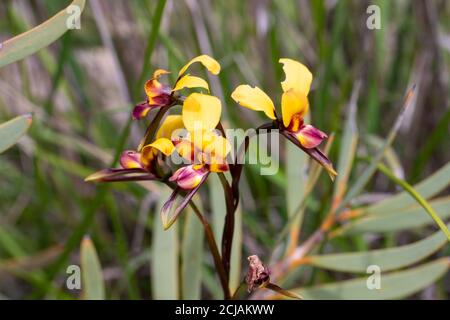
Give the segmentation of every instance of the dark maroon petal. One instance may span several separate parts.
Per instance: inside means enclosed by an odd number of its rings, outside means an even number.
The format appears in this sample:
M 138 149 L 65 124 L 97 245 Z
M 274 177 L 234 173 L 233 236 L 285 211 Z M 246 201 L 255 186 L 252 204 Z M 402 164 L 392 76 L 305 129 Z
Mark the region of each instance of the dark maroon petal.
M 146 102 L 144 102 L 135 106 L 132 112 L 132 115 L 133 119 L 137 120 L 141 119 L 146 116 L 148 112 L 148 111 L 153 107 Z
M 127 181 L 131 181 L 154 180 L 159 180 L 156 176 L 142 169 L 135 168 L 137 169 L 107 169 L 101 170 L 87 177 L 84 181 L 95 182 L 106 182 Z
M 151 98 L 151 105 L 157 107 L 170 105 L 172 102 L 172 98 L 170 95 L 166 94 L 160 94 L 162 95 L 155 96 Z
M 324 153 L 317 148 L 313 148 L 309 149 L 304 147 L 299 141 L 292 133 L 282 129 L 281 134 L 296 145 L 306 153 L 313 159 L 318 162 L 321 166 L 325 168 L 327 171 L 331 179 L 334 180 L 334 179 L 337 174 L 338 173 L 334 170 L 332 162 L 330 161 Z

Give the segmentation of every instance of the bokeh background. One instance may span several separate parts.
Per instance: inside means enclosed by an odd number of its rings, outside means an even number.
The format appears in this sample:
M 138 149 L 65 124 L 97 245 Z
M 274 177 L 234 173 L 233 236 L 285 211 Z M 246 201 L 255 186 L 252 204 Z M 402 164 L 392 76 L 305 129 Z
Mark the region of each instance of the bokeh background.
M 34 112 L 34 120 L 30 131 L 17 146 L 0 155 L 0 298 L 79 298 L 82 290 L 68 290 L 65 286 L 67 265 L 79 263 L 80 238 L 88 233 L 95 244 L 102 267 L 108 298 L 182 298 L 178 276 L 180 262 L 187 269 L 184 242 L 190 223 L 181 223 L 173 233 L 161 235 L 158 207 L 169 191 L 154 182 L 143 185 L 127 183 L 102 186 L 84 183 L 83 179 L 92 172 L 109 166 L 122 148 L 134 148 L 139 142 L 146 124 L 129 121 L 131 108 L 145 98 L 142 84 L 157 67 L 172 70 L 171 82 L 180 66 L 195 56 L 206 52 L 221 62 L 222 70 L 218 77 L 207 76 L 202 67 L 195 67 L 195 73 L 209 78 L 212 93 L 222 99 L 226 127 L 254 128 L 265 121 L 261 115 L 239 107 L 230 98 L 231 91 L 240 83 L 258 85 L 276 101 L 280 101 L 280 82 L 284 77 L 278 58 L 287 57 L 301 61 L 313 71 L 314 79 L 310 100 L 312 123 L 323 131 L 336 134 L 329 158 L 337 160 L 351 93 L 356 83 L 361 83 L 356 121 L 360 134 L 359 157 L 366 158 L 387 134 L 399 112 L 404 94 L 413 83 L 417 85 L 415 101 L 407 113 L 391 151 L 390 166 L 396 174 L 414 185 L 449 162 L 450 150 L 449 128 L 450 1 L 392 1 L 220 0 L 116 1 L 90 0 L 82 14 L 81 29 L 70 31 L 52 45 L 23 60 L 0 69 L 0 120 L 4 121 L 25 112 Z M 287 172 L 283 148 L 279 173 L 273 176 L 260 176 L 258 166 L 247 167 L 242 183 L 242 203 L 237 244 L 235 279 L 245 276 L 245 256 L 256 253 L 266 262 L 292 207 L 286 195 L 296 196 L 294 177 Z M 21 0 L 0 1 L 0 41 L 4 41 L 44 21 L 68 5 L 69 1 Z M 429 225 L 416 230 L 375 234 L 359 234 L 332 241 L 318 249 L 327 252 L 361 251 L 407 244 L 430 234 L 435 228 Z M 329 209 L 333 185 L 323 173 L 315 187 L 304 214 L 300 242 L 315 230 Z M 356 275 L 306 267 L 291 277 L 288 287 L 309 286 L 348 279 Z M 192 297 L 219 298 L 221 291 L 207 250 L 191 258 L 201 264 L 200 289 Z M 378 201 L 400 189 L 382 175 L 376 174 L 353 204 L 357 206 Z M 218 236 L 220 228 L 221 193 L 211 183 L 204 191 L 205 209 Z M 438 281 L 405 297 L 420 299 L 447 299 L 450 294 L 449 272 Z M 371 30 L 366 25 L 369 15 L 366 11 L 371 3 L 380 7 L 381 29 Z M 353 182 L 367 163 L 357 157 L 349 180 Z M 448 246 L 433 256 L 449 256 Z M 448 194 L 448 185 L 440 193 Z

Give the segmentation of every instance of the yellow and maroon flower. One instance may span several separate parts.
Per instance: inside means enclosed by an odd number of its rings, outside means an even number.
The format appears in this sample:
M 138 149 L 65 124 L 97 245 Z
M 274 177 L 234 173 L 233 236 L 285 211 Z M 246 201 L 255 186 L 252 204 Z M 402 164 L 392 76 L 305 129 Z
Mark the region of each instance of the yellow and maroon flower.
M 215 129 L 220 120 L 221 112 L 221 104 L 218 98 L 205 94 L 193 93 L 185 99 L 182 110 L 182 120 L 187 133 L 185 136 L 178 140 L 174 141 L 174 146 L 179 155 L 186 160 L 189 164 L 179 169 L 171 176 L 169 180 L 176 183 L 177 186 L 170 197 L 161 210 L 161 217 L 164 229 L 168 229 L 176 220 L 178 216 L 196 193 L 211 172 L 223 172 L 229 169 L 226 159 L 227 155 L 231 151 L 231 146 L 225 137 L 216 132 Z M 175 205 L 177 196 L 184 193 L 183 200 Z
M 248 85 L 239 85 L 233 92 L 231 96 L 234 100 L 242 106 L 257 111 L 263 111 L 270 119 L 275 120 L 282 133 L 321 164 L 328 172 L 332 178 L 337 174 L 331 163 L 323 153 L 317 148 L 327 135 L 323 132 L 309 124 L 304 124 L 304 119 L 309 109 L 308 95 L 313 78 L 311 73 L 306 66 L 294 60 L 283 58 L 278 61 L 283 64 L 283 69 L 286 76 L 285 80 L 281 84 L 283 92 L 281 101 L 282 119 L 277 118 L 274 104 L 268 95 L 258 87 L 252 87 Z
M 150 109 L 171 105 L 175 100 L 174 93 L 184 88 L 202 88 L 209 91 L 208 83 L 202 78 L 185 74 L 190 65 L 196 62 L 200 62 L 204 66 L 213 74 L 216 75 L 220 72 L 220 64 L 214 59 L 206 55 L 201 55 L 191 60 L 179 71 L 177 79 L 173 87 L 158 81 L 161 76 L 169 73 L 170 72 L 162 69 L 156 70 L 153 75 L 153 78 L 147 81 L 145 85 L 145 90 L 147 97 L 146 101 L 135 106 L 132 113 L 133 119 L 140 119 L 146 116 Z
M 161 178 L 157 169 L 158 163 L 158 157 L 160 154 L 168 156 L 174 151 L 174 143 L 176 143 L 177 137 L 172 137 L 172 133 L 176 130 L 183 127 L 181 116 L 177 115 L 168 115 L 161 125 L 156 135 L 156 140 L 152 143 L 145 145 L 140 152 L 132 150 L 127 150 L 122 153 L 119 160 L 121 168 L 110 168 L 99 171 L 87 177 L 85 181 L 107 182 L 120 181 L 158 180 Z
M 231 147 L 227 139 L 221 136 L 215 129 L 220 120 L 221 112 L 221 104 L 219 99 L 213 96 L 197 93 L 193 93 L 187 97 L 183 105 L 182 114 L 183 124 L 187 131 L 187 135 L 175 144 L 175 150 L 185 159 L 191 163 L 191 165 L 180 169 L 172 176 L 171 180 L 176 182 L 182 189 L 193 189 L 199 184 L 203 176 L 209 172 L 223 172 L 228 170 L 228 165 L 226 161 L 226 156 L 230 151 Z

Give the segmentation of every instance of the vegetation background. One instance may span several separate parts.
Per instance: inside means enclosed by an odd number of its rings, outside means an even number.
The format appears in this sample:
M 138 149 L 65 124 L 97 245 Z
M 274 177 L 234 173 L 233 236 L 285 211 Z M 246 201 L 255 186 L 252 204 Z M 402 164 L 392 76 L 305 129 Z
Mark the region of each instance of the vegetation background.
M 57 42 L 20 61 L 0 68 L 0 123 L 27 112 L 33 112 L 33 126 L 17 145 L 0 155 L 0 298 L 38 299 L 47 298 L 73 299 L 82 297 L 139 299 L 162 298 L 220 298 L 220 287 L 199 226 L 188 212 L 173 230 L 163 233 L 158 214 L 161 201 L 167 198 L 168 190 L 158 183 L 93 185 L 82 180 L 92 172 L 108 166 L 122 149 L 136 147 L 146 124 L 129 121 L 132 107 L 144 99 L 143 83 L 157 67 L 176 71 L 192 57 L 206 52 L 222 63 L 220 77 L 209 77 L 212 93 L 222 98 L 226 126 L 240 128 L 256 127 L 265 120 L 237 105 L 230 98 L 231 91 L 240 83 L 258 85 L 276 101 L 280 100 L 280 82 L 283 78 L 279 57 L 288 57 L 301 61 L 311 69 L 315 78 L 310 96 L 311 116 L 316 127 L 335 136 L 328 155 L 336 164 L 347 142 L 345 138 L 351 94 L 360 83 L 355 124 L 358 129 L 359 142 L 354 161 L 348 160 L 349 177 L 342 184 L 351 186 L 356 182 L 387 135 L 399 112 L 405 92 L 413 83 L 417 84 L 415 101 L 407 111 L 395 141 L 383 160 L 398 177 L 414 185 L 444 166 L 444 172 L 422 191 L 435 209 L 444 219 L 450 216 L 449 184 L 450 132 L 449 78 L 450 62 L 450 0 L 417 1 L 225 0 L 145 0 L 88 0 L 81 16 L 81 29 L 68 31 Z M 366 267 L 340 268 L 341 259 L 295 268 L 282 283 L 287 288 L 311 288 L 298 291 L 311 298 L 381 298 L 449 299 L 450 295 L 449 248 L 442 239 L 431 246 L 412 247 L 409 262 L 388 267 L 386 271 L 395 270 L 395 287 L 374 294 L 365 288 Z M 258 165 L 247 166 L 242 183 L 242 205 L 239 215 L 233 261 L 233 287 L 237 286 L 246 273 L 246 256 L 257 253 L 267 265 L 280 233 L 304 196 L 304 156 L 294 152 L 283 141 L 280 171 L 275 176 L 260 176 Z M 315 255 L 349 252 L 366 253 L 409 245 L 431 238 L 436 229 L 426 212 L 413 202 L 381 209 L 388 219 L 332 238 L 314 251 Z M 0 1 L 0 43 L 41 23 L 69 5 L 69 1 L 31 0 Z M 298 219 L 290 231 L 291 236 L 301 229 L 299 245 L 320 225 L 332 205 L 334 186 L 323 173 L 316 183 Z M 402 190 L 381 173 L 376 173 L 361 193 L 351 199 L 351 207 L 366 208 Z M 225 205 L 217 181 L 211 180 L 204 192 L 204 210 L 219 236 Z M 66 288 L 67 266 L 80 264 L 85 272 L 81 291 Z M 367 29 L 368 5 L 380 6 L 381 30 Z M 401 224 L 397 214 L 400 209 L 417 218 Z M 386 257 L 389 264 L 405 252 L 394 252 Z M 435 261 L 444 262 L 445 268 L 437 269 Z M 80 255 L 80 244 L 87 233 L 92 241 L 85 238 Z

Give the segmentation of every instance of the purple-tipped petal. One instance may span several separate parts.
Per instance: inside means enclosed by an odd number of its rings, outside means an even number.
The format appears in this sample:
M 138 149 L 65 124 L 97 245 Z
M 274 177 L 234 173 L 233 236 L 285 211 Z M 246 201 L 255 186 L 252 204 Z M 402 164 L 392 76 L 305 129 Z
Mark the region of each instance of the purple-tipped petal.
M 144 168 L 141 162 L 141 154 L 138 152 L 130 150 L 125 150 L 121 155 L 119 161 L 120 165 L 125 169 L 144 169 Z
M 314 148 L 318 146 L 327 136 L 325 133 L 319 130 L 311 125 L 303 125 L 295 134 L 294 132 L 295 135 L 302 145 L 304 147 L 308 149 Z
M 188 165 L 190 166 L 183 167 L 177 170 L 172 176 L 169 180 L 177 183 L 179 187 L 185 190 L 190 190 L 198 186 L 202 180 L 204 176 L 208 174 L 208 170 L 204 166 L 194 165 Z
M 143 102 L 135 106 L 132 112 L 132 118 L 136 120 L 142 119 L 142 118 L 146 116 L 148 112 L 152 109 L 152 106 L 150 105 L 146 102 Z

